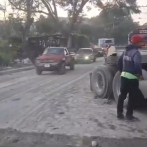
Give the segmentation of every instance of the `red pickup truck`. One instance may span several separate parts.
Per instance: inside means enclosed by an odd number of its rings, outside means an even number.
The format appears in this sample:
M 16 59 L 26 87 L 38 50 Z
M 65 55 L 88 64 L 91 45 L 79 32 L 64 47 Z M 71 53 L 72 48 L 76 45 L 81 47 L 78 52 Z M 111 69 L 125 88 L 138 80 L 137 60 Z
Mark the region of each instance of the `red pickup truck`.
M 73 54 L 74 53 L 70 54 L 68 51 L 66 47 L 50 47 L 46 48 L 42 55 L 35 59 L 37 60 L 35 61 L 36 71 L 37 75 L 41 75 L 43 71 L 58 71 L 59 74 L 65 74 L 66 72 L 66 66 L 69 66 L 71 70 L 74 70 L 75 66 L 75 60 Z

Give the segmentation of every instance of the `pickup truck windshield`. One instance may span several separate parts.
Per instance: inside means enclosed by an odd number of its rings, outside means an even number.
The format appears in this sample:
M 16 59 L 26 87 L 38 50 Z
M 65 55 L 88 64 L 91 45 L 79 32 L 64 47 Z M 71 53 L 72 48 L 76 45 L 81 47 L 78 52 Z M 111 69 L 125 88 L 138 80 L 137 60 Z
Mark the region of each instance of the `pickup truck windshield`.
M 88 49 L 81 49 L 76 53 L 81 54 L 92 54 L 92 50 Z
M 113 41 L 111 40 L 106 40 L 105 43 L 113 43 Z
M 60 54 L 58 55 L 63 54 L 64 54 L 64 48 L 47 48 L 47 50 L 46 48 L 43 54 L 44 55 L 58 54 L 56 55 Z

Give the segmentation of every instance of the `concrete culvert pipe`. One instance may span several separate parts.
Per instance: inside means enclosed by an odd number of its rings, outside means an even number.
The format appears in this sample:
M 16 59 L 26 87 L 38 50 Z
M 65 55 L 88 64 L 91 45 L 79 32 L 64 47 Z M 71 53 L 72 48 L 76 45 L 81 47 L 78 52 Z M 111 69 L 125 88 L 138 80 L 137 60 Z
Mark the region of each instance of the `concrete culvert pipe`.
M 97 97 L 102 98 L 107 98 L 111 95 L 112 91 L 112 86 L 113 74 L 110 69 L 110 68 L 104 65 L 103 66 L 99 66 L 95 69 L 91 75 L 91 88 L 93 92 L 94 92 Z
M 114 77 L 113 82 L 113 87 L 112 85 L 113 89 L 113 93 L 116 103 L 118 102 L 118 98 L 120 93 L 120 72 L 117 72 Z M 147 71 L 143 70 L 142 69 L 143 76 L 145 80 L 144 81 L 140 81 L 139 84 L 140 89 L 145 98 L 147 98 L 147 89 L 146 91 L 147 83 Z M 136 104 L 137 104 L 139 100 L 139 103 L 143 103 L 144 101 L 144 99 L 142 98 L 138 98 L 138 100 L 136 100 Z M 128 100 L 126 98 L 125 103 L 126 106 Z

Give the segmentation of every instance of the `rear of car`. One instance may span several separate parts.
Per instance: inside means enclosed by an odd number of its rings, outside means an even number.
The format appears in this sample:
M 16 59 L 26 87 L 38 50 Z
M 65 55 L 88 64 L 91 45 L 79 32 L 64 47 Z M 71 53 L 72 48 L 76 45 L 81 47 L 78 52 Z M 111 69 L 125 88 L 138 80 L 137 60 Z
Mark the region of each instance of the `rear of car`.
M 77 63 L 80 62 L 89 63 L 97 61 L 96 60 L 96 56 L 93 50 L 94 49 L 88 48 L 82 48 L 80 49 L 79 49 L 75 56 L 75 60 Z
M 94 52 L 94 53 L 96 56 L 97 57 L 102 57 L 103 55 L 103 49 L 101 48 L 96 47 L 98 48 L 93 48 Z
M 46 48 L 44 52 L 41 56 L 36 59 L 35 63 L 36 69 L 36 73 L 40 76 L 43 71 L 59 71 L 60 74 L 64 74 L 66 70 L 65 68 L 66 66 L 70 66 L 71 70 L 74 70 L 74 58 L 69 54 L 68 50 L 64 47 L 49 47 L 47 48 Z

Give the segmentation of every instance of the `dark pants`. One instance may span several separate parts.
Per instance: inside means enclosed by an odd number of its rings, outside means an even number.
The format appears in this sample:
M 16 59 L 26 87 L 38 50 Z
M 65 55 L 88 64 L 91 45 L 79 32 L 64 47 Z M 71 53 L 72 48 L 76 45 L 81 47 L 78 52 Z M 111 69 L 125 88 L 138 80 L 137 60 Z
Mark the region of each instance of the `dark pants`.
M 136 97 L 140 94 L 139 83 L 140 82 L 136 79 L 129 79 L 122 77 L 121 78 L 121 83 L 120 92 L 117 108 L 117 114 L 119 115 L 120 113 L 120 116 L 123 112 L 123 107 L 124 101 L 126 98 L 127 94 L 129 94 L 129 98 L 127 107 L 127 111 L 126 115 L 128 116 L 132 116 L 133 114 L 133 110 L 134 106 L 133 105 L 135 98 Z

